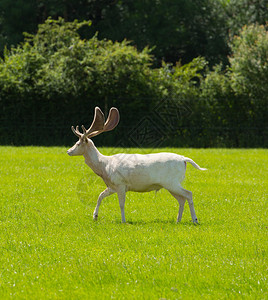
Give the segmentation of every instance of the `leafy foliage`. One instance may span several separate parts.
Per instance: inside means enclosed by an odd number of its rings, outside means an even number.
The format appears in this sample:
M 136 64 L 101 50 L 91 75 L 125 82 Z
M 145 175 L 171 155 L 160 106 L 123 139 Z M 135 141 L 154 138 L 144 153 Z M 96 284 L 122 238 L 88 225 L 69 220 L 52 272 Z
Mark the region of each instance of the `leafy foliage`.
M 238 35 L 242 27 L 252 25 L 254 24 L 265 25 L 267 21 L 268 17 L 268 10 L 267 12 L 268 5 L 266 0 L 222 0 L 226 16 L 226 24 L 229 30 L 229 33 L 231 37 Z
M 220 13 L 221 7 L 218 1 L 204 0 L 186 0 L 169 1 L 142 0 L 134 1 L 129 0 L 117 2 L 111 9 L 107 10 L 104 18 L 96 24 L 96 28 L 100 33 L 100 37 L 107 37 L 113 40 L 117 39 L 122 40 L 126 37 L 134 42 L 141 49 L 148 45 L 154 48 L 153 53 L 159 61 L 163 60 L 174 63 L 180 59 L 185 63 L 190 61 L 197 56 L 204 56 L 212 62 L 217 61 L 222 54 L 226 56 L 228 48 L 224 39 L 226 35 L 223 14 Z M 217 20 L 214 18 L 217 14 Z
M 83 34 L 90 39 L 98 30 L 100 39 L 106 38 L 115 41 L 131 40 L 141 50 L 147 46 L 152 47 L 156 65 L 160 66 L 163 59 L 174 64 L 179 60 L 184 64 L 199 56 L 204 56 L 211 66 L 220 62 L 227 64 L 227 56 L 230 51 L 228 44 L 229 34 L 234 37 L 244 25 L 256 23 L 264 25 L 268 18 L 267 1 L 263 0 L 178 0 L 135 0 L 114 1 L 108 0 L 72 0 L 36 1 L 30 0 L 26 1 L 18 0 L 12 3 L 8 0 L 0 0 L 0 52 L 4 49 L 6 44 L 9 48 L 23 41 L 22 33 L 26 31 L 33 34 L 37 32 L 38 24 L 42 24 L 49 16 L 55 19 L 62 17 L 65 21 L 84 20 L 92 20 L 91 28 L 84 29 Z
M 202 84 L 202 95 L 206 100 L 212 116 L 211 120 L 220 128 L 228 126 L 230 128 L 225 133 L 227 139 L 233 139 L 234 145 L 238 144 L 249 145 L 254 141 L 262 146 L 267 145 L 267 139 L 265 133 L 268 129 L 267 115 L 268 101 L 267 95 L 268 91 L 266 82 L 268 82 L 268 43 L 267 26 L 250 25 L 243 28 L 238 36 L 234 37 L 230 45 L 233 54 L 229 58 L 230 67 L 223 70 L 221 65 L 216 66 L 214 70 L 208 74 Z
M 154 82 L 152 74 L 150 49 L 146 48 L 139 52 L 125 40 L 121 43 L 105 40 L 98 40 L 97 35 L 88 40 L 81 40 L 77 32 L 81 27 L 90 24 L 86 22 L 66 22 L 61 18 L 57 20 L 49 19 L 39 27 L 38 32 L 35 36 L 27 34 L 25 42 L 21 46 L 6 51 L 0 65 L 0 99 L 4 114 L 13 112 L 14 106 L 18 108 L 17 115 L 12 114 L 18 120 L 26 117 L 29 113 L 34 115 L 27 117 L 29 127 L 38 126 L 35 120 L 38 113 L 38 119 L 47 122 L 48 111 L 53 126 L 55 122 L 63 127 L 69 126 L 68 122 L 89 122 L 88 112 L 93 110 L 96 105 L 106 108 L 121 103 L 121 112 L 126 111 L 132 107 L 134 113 L 132 117 L 136 116 L 140 110 L 149 110 L 151 100 L 161 95 L 160 91 L 157 95 L 157 82 Z M 65 112 L 59 119 L 58 111 Z M 7 119 L 8 128 L 13 127 Z
M 231 69 L 231 80 L 234 91 L 239 94 L 247 94 L 254 99 L 259 100 L 266 98 L 268 94 L 268 85 L 263 83 L 268 82 L 268 25 L 264 26 L 250 25 L 251 26 L 244 27 L 240 35 L 234 38 L 231 47 L 233 55 L 230 57 Z
M 79 32 L 83 27 L 88 27 L 91 22 L 66 22 L 61 18 L 54 20 L 50 18 L 40 26 L 36 35 L 26 34 L 25 41 L 20 46 L 4 51 L 4 57 L 0 63 L 0 116 L 5 125 L 1 130 L 1 144 L 62 144 L 69 143 L 72 134 L 66 135 L 66 129 L 75 124 L 88 124 L 91 120 L 94 108 L 97 104 L 107 113 L 109 107 L 117 105 L 123 117 L 120 123 L 126 135 L 136 126 L 137 122 L 142 126 L 142 120 L 149 117 L 151 124 L 146 130 L 151 130 L 153 125 L 151 115 L 157 115 L 160 102 L 162 108 L 176 111 L 177 117 L 169 134 L 164 135 L 169 145 L 178 146 L 178 141 L 185 146 L 235 146 L 266 145 L 265 135 L 261 132 L 267 127 L 266 109 L 267 105 L 267 66 L 267 32 L 265 26 L 253 26 L 245 27 L 238 36 L 233 39 L 230 47 L 234 54 L 229 58 L 230 67 L 224 69 L 222 65 L 217 65 L 213 71 L 207 69 L 208 62 L 201 56 L 184 65 L 179 62 L 174 65 L 163 61 L 161 68 L 153 68 L 154 59 L 149 48 L 139 51 L 127 41 L 115 42 L 108 40 L 99 40 L 97 34 L 89 39 L 81 39 Z M 100 136 L 103 143 L 114 143 L 118 139 L 113 134 Z M 168 112 L 165 118 L 165 124 L 170 123 Z M 248 127 L 253 138 L 248 140 Z M 15 128 L 24 128 L 19 133 Z

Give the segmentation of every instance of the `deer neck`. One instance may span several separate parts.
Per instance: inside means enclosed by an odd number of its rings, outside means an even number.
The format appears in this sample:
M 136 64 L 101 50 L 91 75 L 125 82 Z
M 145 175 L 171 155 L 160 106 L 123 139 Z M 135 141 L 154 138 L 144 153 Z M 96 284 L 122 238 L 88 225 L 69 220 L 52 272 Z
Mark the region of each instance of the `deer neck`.
M 102 176 L 104 172 L 105 162 L 105 156 L 101 154 L 95 146 L 93 142 L 90 140 L 88 144 L 88 146 L 84 154 L 85 162 L 97 175 Z

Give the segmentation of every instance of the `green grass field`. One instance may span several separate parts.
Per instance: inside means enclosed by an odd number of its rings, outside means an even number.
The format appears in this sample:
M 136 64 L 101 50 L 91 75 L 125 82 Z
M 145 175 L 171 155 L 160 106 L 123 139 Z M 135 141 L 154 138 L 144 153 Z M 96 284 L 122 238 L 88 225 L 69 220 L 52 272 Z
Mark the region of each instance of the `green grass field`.
M 121 224 L 120 208 L 115 194 L 103 200 L 97 222 L 93 221 L 92 216 L 98 195 L 105 187 L 101 180 L 86 166 L 82 157 L 69 157 L 66 153 L 67 148 L 20 147 L 0 147 L 0 229 L 0 299 L 187 299 L 267 299 L 267 240 L 268 150 L 184 149 L 154 149 L 153 152 L 167 151 L 178 153 L 192 158 L 202 167 L 208 168 L 207 172 L 201 172 L 188 165 L 184 187 L 193 192 L 195 208 L 200 225 L 192 224 L 188 205 L 186 203 L 182 223 L 176 224 L 179 203 L 167 192 L 162 190 L 157 193 L 128 193 L 125 208 L 127 224 Z M 121 149 L 112 149 L 104 148 L 99 150 L 104 154 L 123 151 Z M 152 152 L 150 149 L 132 149 L 131 152 Z

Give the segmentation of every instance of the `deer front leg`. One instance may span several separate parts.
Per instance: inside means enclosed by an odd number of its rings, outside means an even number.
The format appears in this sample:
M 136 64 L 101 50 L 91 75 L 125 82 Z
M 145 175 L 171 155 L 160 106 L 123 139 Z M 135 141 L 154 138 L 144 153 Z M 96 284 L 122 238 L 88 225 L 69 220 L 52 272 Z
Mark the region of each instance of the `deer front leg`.
M 114 193 L 114 191 L 108 187 L 101 193 L 100 194 L 98 198 L 96 207 L 93 214 L 93 219 L 96 220 L 97 220 L 98 216 L 98 213 L 100 205 L 103 199 L 108 196 Z
M 126 222 L 125 217 L 124 207 L 125 205 L 125 198 L 126 196 L 125 187 L 120 187 L 117 191 L 119 202 L 120 207 L 121 211 L 121 217 L 122 223 L 125 223 Z

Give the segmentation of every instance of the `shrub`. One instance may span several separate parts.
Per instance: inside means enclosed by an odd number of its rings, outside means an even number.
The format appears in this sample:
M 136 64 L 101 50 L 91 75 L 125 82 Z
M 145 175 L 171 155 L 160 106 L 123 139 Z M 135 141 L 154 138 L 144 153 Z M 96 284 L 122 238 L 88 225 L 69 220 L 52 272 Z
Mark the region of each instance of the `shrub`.
M 247 94 L 254 99 L 267 99 L 268 91 L 268 37 L 267 26 L 250 25 L 244 27 L 239 36 L 236 36 L 231 42 L 232 55 L 229 59 L 231 65 L 231 69 L 230 77 L 234 91 L 239 94 Z
M 26 127 L 47 131 L 48 126 L 52 128 L 61 127 L 66 129 L 74 122 L 90 122 L 91 113 L 97 104 L 106 109 L 113 105 L 117 105 L 123 113 L 132 108 L 133 114 L 125 123 L 131 121 L 132 116 L 139 117 L 139 112 L 149 110 L 151 100 L 155 98 L 157 85 L 153 80 L 150 67 L 151 61 L 150 51 L 147 47 L 140 53 L 126 41 L 119 43 L 105 40 L 101 41 L 95 36 L 89 40 L 81 40 L 77 31 L 83 26 L 88 25 L 88 22 L 66 22 L 62 19 L 54 20 L 48 19 L 44 24 L 40 25 L 36 35 L 26 35 L 25 43 L 9 51 L 5 51 L 4 58 L 0 64 L 0 98 L 2 110 L 0 115 L 11 115 L 13 120 L 6 120 L 7 129 L 11 130 L 16 126 L 21 127 L 23 119 Z M 28 143 L 28 136 L 32 136 L 32 143 L 56 143 L 56 135 L 43 132 L 39 135 L 48 139 L 44 141 L 36 138 L 39 134 L 33 135 L 26 130 L 24 138 L 21 132 L 19 137 L 12 136 L 13 141 L 2 140 L 1 143 Z
M 142 134 L 151 134 L 149 127 L 156 125 L 151 139 L 161 139 L 161 125 L 172 127 L 169 133 L 163 132 L 167 145 L 180 146 L 264 146 L 268 144 L 264 134 L 267 129 L 267 96 L 268 92 L 267 57 L 268 50 L 267 27 L 257 25 L 244 27 L 239 36 L 234 38 L 230 46 L 233 52 L 229 60 L 231 66 L 223 71 L 221 65 L 216 66 L 213 71 L 208 71 L 206 60 L 199 56 L 184 66 L 178 63 L 174 66 L 164 62 L 161 68 L 153 68 L 151 49 L 145 48 L 140 52 L 125 39 L 122 43 L 98 39 L 97 35 L 87 40 L 82 40 L 79 34 L 80 27 L 90 25 L 90 22 L 66 22 L 62 19 L 55 20 L 49 19 L 40 26 L 36 35 L 27 34 L 24 43 L 10 50 L 5 50 L 4 57 L 0 62 L 0 118 L 3 125 L 0 129 L 0 144 L 35 144 L 46 145 L 71 143 L 73 136 L 69 129 L 71 125 L 80 124 L 89 125 L 95 106 L 99 106 L 107 113 L 110 106 L 117 106 L 121 112 L 120 135 L 128 134 L 137 125 L 141 125 Z M 125 141 L 115 132 L 98 137 L 103 144 L 116 145 L 118 138 Z M 150 121 L 148 127 L 144 129 L 141 121 L 145 118 Z
M 230 146 L 243 147 L 248 147 L 256 145 L 266 147 L 268 142 L 265 133 L 268 129 L 267 119 L 268 93 L 268 89 L 267 85 L 268 79 L 268 43 L 267 26 L 251 25 L 243 28 L 238 36 L 235 36 L 230 44 L 232 54 L 229 58 L 230 67 L 223 71 L 221 66 L 216 66 L 214 70 L 208 73 L 205 80 L 202 83 L 202 96 L 206 101 L 212 123 L 218 127 L 218 136 L 224 136 L 225 141 L 223 143 Z

